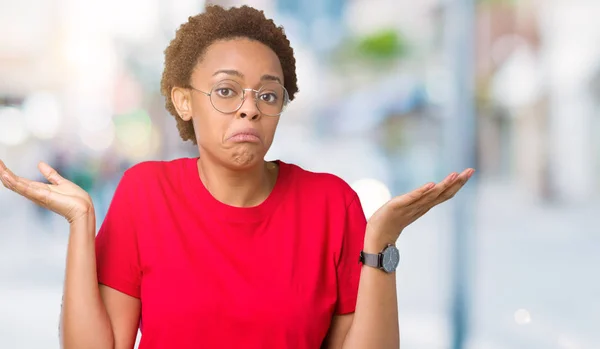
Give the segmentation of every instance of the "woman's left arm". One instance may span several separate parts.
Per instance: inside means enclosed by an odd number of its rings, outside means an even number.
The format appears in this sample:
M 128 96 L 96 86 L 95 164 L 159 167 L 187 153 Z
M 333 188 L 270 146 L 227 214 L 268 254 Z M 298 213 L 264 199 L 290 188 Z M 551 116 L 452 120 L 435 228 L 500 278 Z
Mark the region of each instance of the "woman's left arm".
M 396 281 L 395 273 L 389 273 L 367 266 L 362 266 L 355 313 L 334 316 L 324 348 L 331 349 L 378 348 L 399 348 L 399 332 Z M 365 236 L 365 243 L 364 252 L 378 254 L 382 248 L 376 249 L 379 244 L 376 238 L 368 231 Z M 384 248 L 387 243 L 383 243 Z
M 389 348 L 399 349 L 399 330 L 396 279 L 396 272 L 389 273 L 369 266 L 362 266 L 356 308 L 355 312 L 342 344 L 339 348 L 347 349 L 362 348 Z M 384 241 L 373 232 L 367 229 L 364 249 L 365 253 L 378 254 L 390 241 Z
M 356 306 L 354 314 L 336 316 L 333 320 L 325 347 L 329 349 L 396 349 L 400 347 L 397 297 L 395 272 L 390 273 L 368 266 L 362 266 Z M 453 197 L 469 179 L 473 173 L 474 169 L 467 169 L 460 174 L 454 173 L 438 184 L 431 183 L 404 195 L 392 199 L 378 210 L 368 221 L 364 243 L 364 252 L 368 253 L 377 254 L 389 244 L 395 244 L 400 234 L 404 228 L 426 213 L 433 207 Z

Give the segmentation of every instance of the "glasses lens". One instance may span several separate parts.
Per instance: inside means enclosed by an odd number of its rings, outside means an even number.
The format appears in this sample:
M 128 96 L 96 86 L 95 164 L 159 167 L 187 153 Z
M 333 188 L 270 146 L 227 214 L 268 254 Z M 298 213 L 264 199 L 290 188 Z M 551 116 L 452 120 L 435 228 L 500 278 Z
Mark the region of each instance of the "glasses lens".
M 262 86 L 256 96 L 257 104 L 258 109 L 265 115 L 271 116 L 275 116 L 280 115 L 287 103 L 288 97 L 286 89 L 280 84 L 276 82 L 271 82 Z
M 210 94 L 211 102 L 215 109 L 223 113 L 231 113 L 237 111 L 243 102 L 243 90 L 241 86 L 234 81 L 229 80 L 225 80 L 216 84 L 211 91 L 211 96 Z

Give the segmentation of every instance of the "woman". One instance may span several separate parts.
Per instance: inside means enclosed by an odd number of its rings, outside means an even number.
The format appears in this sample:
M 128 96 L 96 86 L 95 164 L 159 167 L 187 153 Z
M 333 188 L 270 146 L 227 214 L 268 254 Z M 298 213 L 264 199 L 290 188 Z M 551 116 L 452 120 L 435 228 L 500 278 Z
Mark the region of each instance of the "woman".
M 343 181 L 333 175 L 309 172 L 283 161 L 265 162 L 264 157 L 272 142 L 281 112 L 297 91 L 294 54 L 283 31 L 259 11 L 249 7 L 226 9 L 212 5 L 180 27 L 165 53 L 165 66 L 161 85 L 168 111 L 175 117 L 182 140 L 191 140 L 198 146 L 199 158 L 144 162 L 129 169 L 122 178 L 96 238 L 94 206 L 88 194 L 42 162 L 38 167 L 51 184 L 36 183 L 16 176 L 0 161 L 1 182 L 9 189 L 65 217 L 70 223 L 61 325 L 61 340 L 64 348 L 107 348 L 128 349 L 134 346 L 138 327 L 142 330 L 140 349 L 170 348 L 399 348 L 399 337 L 395 275 L 398 257 L 394 244 L 403 229 L 434 206 L 452 197 L 472 175 L 472 169 L 452 174 L 439 184 L 431 183 L 386 203 L 366 222 L 357 194 Z

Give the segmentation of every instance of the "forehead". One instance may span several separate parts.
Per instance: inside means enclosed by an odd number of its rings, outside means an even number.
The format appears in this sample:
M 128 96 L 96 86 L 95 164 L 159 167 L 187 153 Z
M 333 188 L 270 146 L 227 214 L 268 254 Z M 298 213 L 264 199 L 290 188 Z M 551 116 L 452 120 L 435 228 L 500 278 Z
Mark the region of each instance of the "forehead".
M 261 42 L 243 38 L 235 38 L 237 39 L 220 40 L 210 45 L 207 49 L 202 59 L 195 68 L 203 77 L 207 77 L 219 70 L 236 70 L 242 73 L 246 79 L 259 79 L 261 75 L 268 74 L 278 76 L 283 78 L 282 68 L 279 59 L 273 50 Z

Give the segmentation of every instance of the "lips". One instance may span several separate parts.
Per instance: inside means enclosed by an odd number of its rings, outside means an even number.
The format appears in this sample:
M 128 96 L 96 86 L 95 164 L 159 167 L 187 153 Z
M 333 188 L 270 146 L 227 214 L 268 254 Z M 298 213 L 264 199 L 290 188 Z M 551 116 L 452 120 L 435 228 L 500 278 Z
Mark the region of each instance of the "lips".
M 261 138 L 259 133 L 256 129 L 252 128 L 247 128 L 240 130 L 236 131 L 230 135 L 227 139 L 228 141 L 241 142 L 261 142 Z

